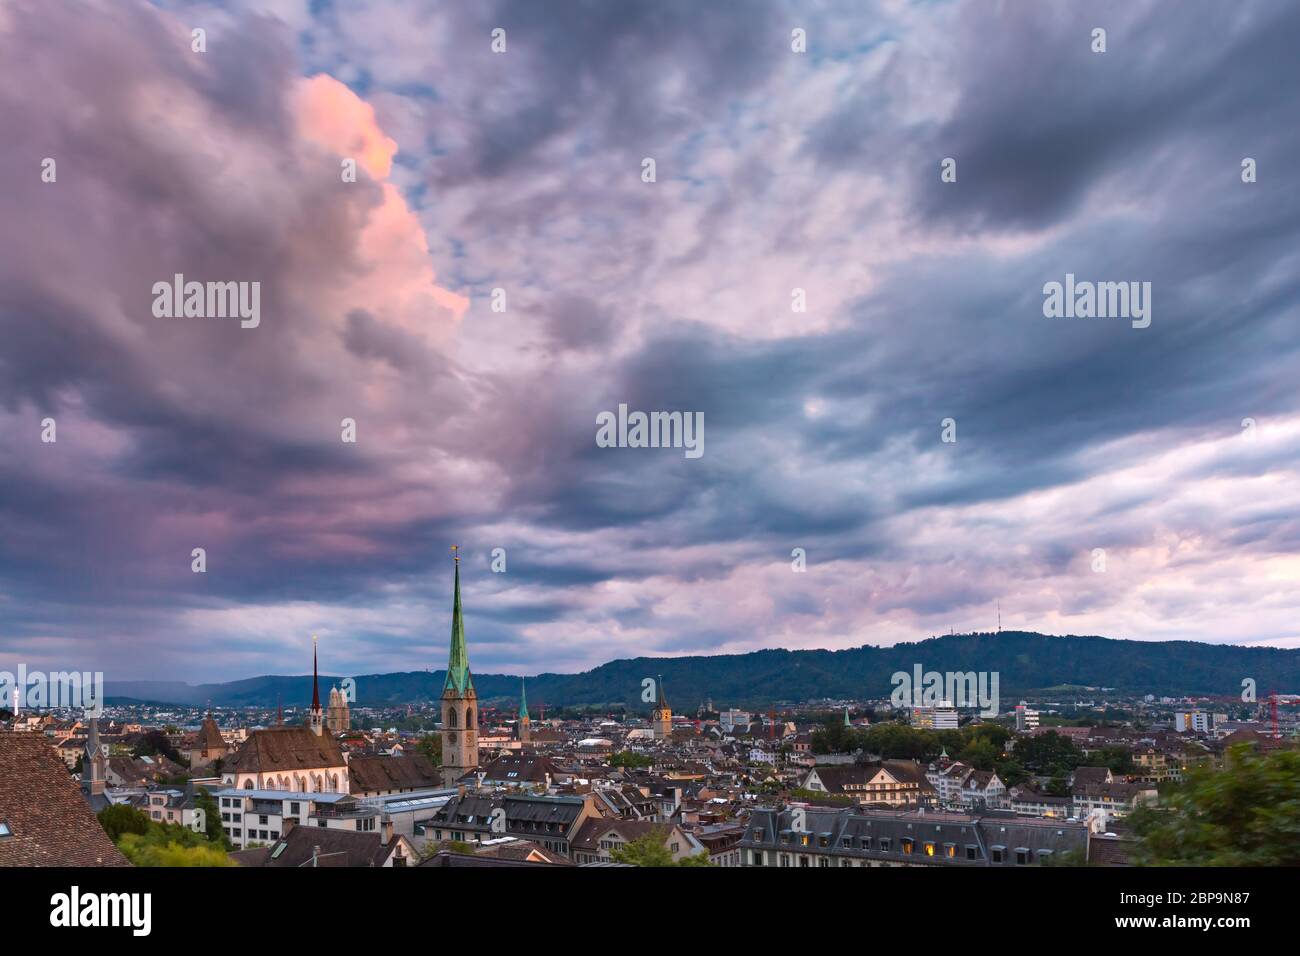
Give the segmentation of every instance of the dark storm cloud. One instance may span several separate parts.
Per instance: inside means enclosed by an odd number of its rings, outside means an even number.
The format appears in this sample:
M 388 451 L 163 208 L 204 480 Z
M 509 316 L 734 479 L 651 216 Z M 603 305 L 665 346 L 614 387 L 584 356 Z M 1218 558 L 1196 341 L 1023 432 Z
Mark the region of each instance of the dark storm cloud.
M 1285 504 L 1248 502 L 1298 466 L 1295 451 L 1262 441 L 1255 452 L 1173 460 L 1179 450 L 1237 436 L 1247 415 L 1284 432 L 1296 409 L 1299 194 L 1288 181 L 1300 138 L 1293 116 L 1295 5 L 1035 5 L 948 4 L 929 22 L 920 6 L 853 42 L 862 8 L 815 10 L 807 59 L 788 52 L 799 6 L 596 2 L 430 5 L 415 20 L 431 41 L 356 32 L 349 7 L 320 5 L 306 24 L 242 15 L 214 21 L 205 58 L 189 52 L 186 22 L 135 4 L 91 8 L 83 19 L 18 3 L 0 43 L 0 122 L 22 149 L 0 151 L 0 211 L 11 224 L 0 277 L 0 621 L 33 657 L 44 642 L 125 649 L 185 677 L 198 676 L 188 640 L 215 637 L 227 646 L 224 677 L 270 669 L 322 622 L 359 670 L 397 669 L 446 651 L 447 542 L 461 542 L 476 666 L 588 666 L 610 657 L 808 641 L 862 643 L 881 620 L 923 634 L 1029 581 L 1051 596 L 1034 612 L 1143 606 L 1076 572 L 1091 547 L 1161 552 L 1154 535 L 1184 536 L 1224 561 L 1294 552 L 1300 533 Z M 338 189 L 338 147 L 302 133 L 301 76 L 326 67 L 375 102 L 383 132 L 400 140 L 399 170 Z M 197 279 L 261 279 L 266 317 L 254 336 L 221 324 L 152 320 L 148 289 L 177 270 Z M 849 286 L 825 324 L 742 324 L 707 303 L 716 286 L 761 284 L 775 273 L 795 284 Z M 1153 282 L 1153 325 L 1043 318 L 1041 286 L 1065 276 Z M 596 447 L 594 416 L 619 406 L 704 413 L 706 455 Z M 417 295 L 452 258 L 476 302 L 458 327 Z M 370 231 L 394 219 L 392 184 L 419 205 L 430 247 Z M 1165 608 L 1189 607 L 1204 581 L 1151 567 Z M 512 313 L 496 318 L 479 304 L 510 269 Z M 332 80 L 322 116 L 365 125 Z M 663 179 L 652 189 L 621 171 L 659 155 Z M 41 446 L 35 424 L 47 413 L 59 418 L 60 444 Z M 499 544 L 510 552 L 510 572 L 494 576 L 485 557 Z M 59 185 L 38 183 L 41 156 L 59 157 Z M 377 7 L 366 16 L 407 25 L 408 7 Z M 959 183 L 938 183 L 938 159 L 957 157 Z M 1260 183 L 1239 182 L 1243 155 L 1260 159 Z M 1074 502 L 1035 504 L 1074 484 L 1089 489 Z M 190 547 L 209 549 L 207 576 L 189 571 Z M 790 574 L 794 546 L 809 548 L 810 574 Z M 1109 28 L 1107 54 L 1088 51 L 1095 24 Z M 510 54 L 488 51 L 494 26 L 508 30 Z M 338 441 L 343 417 L 359 422 L 356 447 Z M 938 443 L 943 418 L 957 419 L 958 445 Z M 828 234 L 837 205 L 855 228 Z

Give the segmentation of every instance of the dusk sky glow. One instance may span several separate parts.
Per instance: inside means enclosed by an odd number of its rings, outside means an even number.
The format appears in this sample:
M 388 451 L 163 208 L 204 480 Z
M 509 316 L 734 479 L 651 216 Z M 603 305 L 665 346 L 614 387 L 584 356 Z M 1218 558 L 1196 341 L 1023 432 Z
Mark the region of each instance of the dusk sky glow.
M 844 0 L 817 4 L 658 2 L 383 3 L 252 0 L 224 4 L 0 2 L 0 668 L 101 669 L 108 679 L 220 680 L 308 671 L 314 633 L 325 673 L 358 674 L 443 667 L 450 629 L 453 543 L 460 546 L 470 664 L 477 673 L 576 672 L 615 658 L 886 644 L 997 626 L 1048 633 L 1300 647 L 1300 197 L 1297 189 L 1300 4 L 1179 0 L 1077 4 Z M 173 278 L 260 282 L 260 323 L 153 315 L 151 287 Z M 597 447 L 597 415 L 619 407 L 703 413 L 705 451 Z M 1151 321 L 1044 317 L 1044 285 L 1066 278 L 1151 282 Z M 1088 49 L 1096 25 L 1109 33 L 1104 56 Z M 807 30 L 808 53 L 790 51 L 793 27 Z M 191 51 L 191 27 L 207 29 L 207 52 Z M 340 181 L 343 157 L 357 159 L 357 182 Z M 42 158 L 57 159 L 57 182 L 41 181 Z M 1242 183 L 1242 158 L 1257 161 L 1258 182 Z M 940 181 L 943 158 L 956 158 L 957 182 Z M 342 419 L 356 420 L 357 443 L 340 441 Z M 506 549 L 507 572 L 491 571 L 492 549 Z M 488 47 L 496 27 L 508 34 L 506 54 Z M 190 570 L 194 547 L 206 549 L 206 573 Z M 940 441 L 943 419 L 955 419 L 957 442 Z M 642 158 L 655 158 L 657 181 L 642 181 Z

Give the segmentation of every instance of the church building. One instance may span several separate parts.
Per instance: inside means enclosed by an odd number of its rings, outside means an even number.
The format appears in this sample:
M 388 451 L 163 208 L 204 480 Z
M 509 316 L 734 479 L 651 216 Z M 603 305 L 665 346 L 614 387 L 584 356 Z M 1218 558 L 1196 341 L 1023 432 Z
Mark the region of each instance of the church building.
M 336 739 L 325 727 L 325 712 L 321 706 L 315 641 L 313 637 L 313 695 L 311 711 L 306 725 L 269 727 L 252 731 L 238 752 L 222 767 L 222 781 L 225 786 L 248 790 L 281 790 L 305 793 L 348 793 L 350 789 L 347 762 Z
M 517 728 L 518 738 L 521 744 L 528 744 L 531 739 L 531 722 L 527 707 L 526 694 L 526 689 L 523 678 L 521 678 L 521 696 Z
M 452 631 L 448 667 L 441 700 L 442 780 L 444 786 L 454 786 L 461 777 L 478 768 L 478 712 L 477 697 L 470 672 L 463 623 L 459 579 L 459 550 L 453 546 L 455 568 Z
M 672 735 L 672 712 L 666 700 L 663 688 L 663 681 L 661 675 L 658 680 L 658 700 L 652 715 L 652 729 L 654 739 L 669 739 Z
M 346 693 L 335 685 L 330 692 L 326 723 L 327 729 L 334 734 L 341 734 L 350 730 L 350 708 Z

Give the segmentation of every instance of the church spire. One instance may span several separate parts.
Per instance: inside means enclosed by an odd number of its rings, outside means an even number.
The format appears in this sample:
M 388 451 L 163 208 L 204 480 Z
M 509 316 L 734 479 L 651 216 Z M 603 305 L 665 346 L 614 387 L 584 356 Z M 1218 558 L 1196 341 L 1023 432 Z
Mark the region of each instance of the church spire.
M 309 726 L 314 735 L 321 736 L 324 729 L 324 713 L 320 704 L 319 686 L 316 645 L 317 637 L 313 634 L 313 696 L 312 705 L 309 717 Z
M 519 718 L 525 720 L 529 719 L 526 697 L 526 688 L 524 679 L 521 676 L 521 696 Z
M 464 632 L 459 580 L 459 561 L 458 546 L 452 546 L 455 566 L 453 615 L 450 652 L 444 689 L 453 689 L 460 694 L 473 687 L 468 662 L 468 657 Z
M 313 634 L 313 689 L 312 710 L 317 711 L 321 709 L 318 678 L 317 655 L 317 638 Z
M 658 707 L 662 709 L 668 707 L 663 688 L 663 682 L 662 675 L 659 675 L 658 680 Z

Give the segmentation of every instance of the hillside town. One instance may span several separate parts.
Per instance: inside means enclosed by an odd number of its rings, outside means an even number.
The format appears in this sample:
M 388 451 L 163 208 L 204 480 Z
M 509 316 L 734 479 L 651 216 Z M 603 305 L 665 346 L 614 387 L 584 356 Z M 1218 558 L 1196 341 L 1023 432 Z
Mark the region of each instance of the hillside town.
M 478 704 L 463 623 L 457 560 L 447 674 L 441 699 L 422 707 L 358 709 L 340 686 L 322 687 L 316 655 L 302 704 L 268 712 L 233 708 L 106 707 L 103 716 L 9 711 L 0 739 L 0 865 L 124 865 L 128 861 L 100 824 L 133 814 L 164 832 L 193 834 L 222 864 L 249 867 L 572 866 L 709 865 L 726 867 L 1127 865 L 1133 840 L 1125 819 L 1195 767 L 1221 767 L 1234 746 L 1260 753 L 1295 748 L 1296 728 L 1292 711 L 1225 700 L 1090 700 L 1022 702 L 997 719 L 948 705 L 895 708 L 889 700 L 812 701 L 759 713 L 702 701 L 689 713 L 674 712 L 670 689 L 657 679 L 647 713 L 595 714 L 530 707 L 523 679 L 517 701 Z

